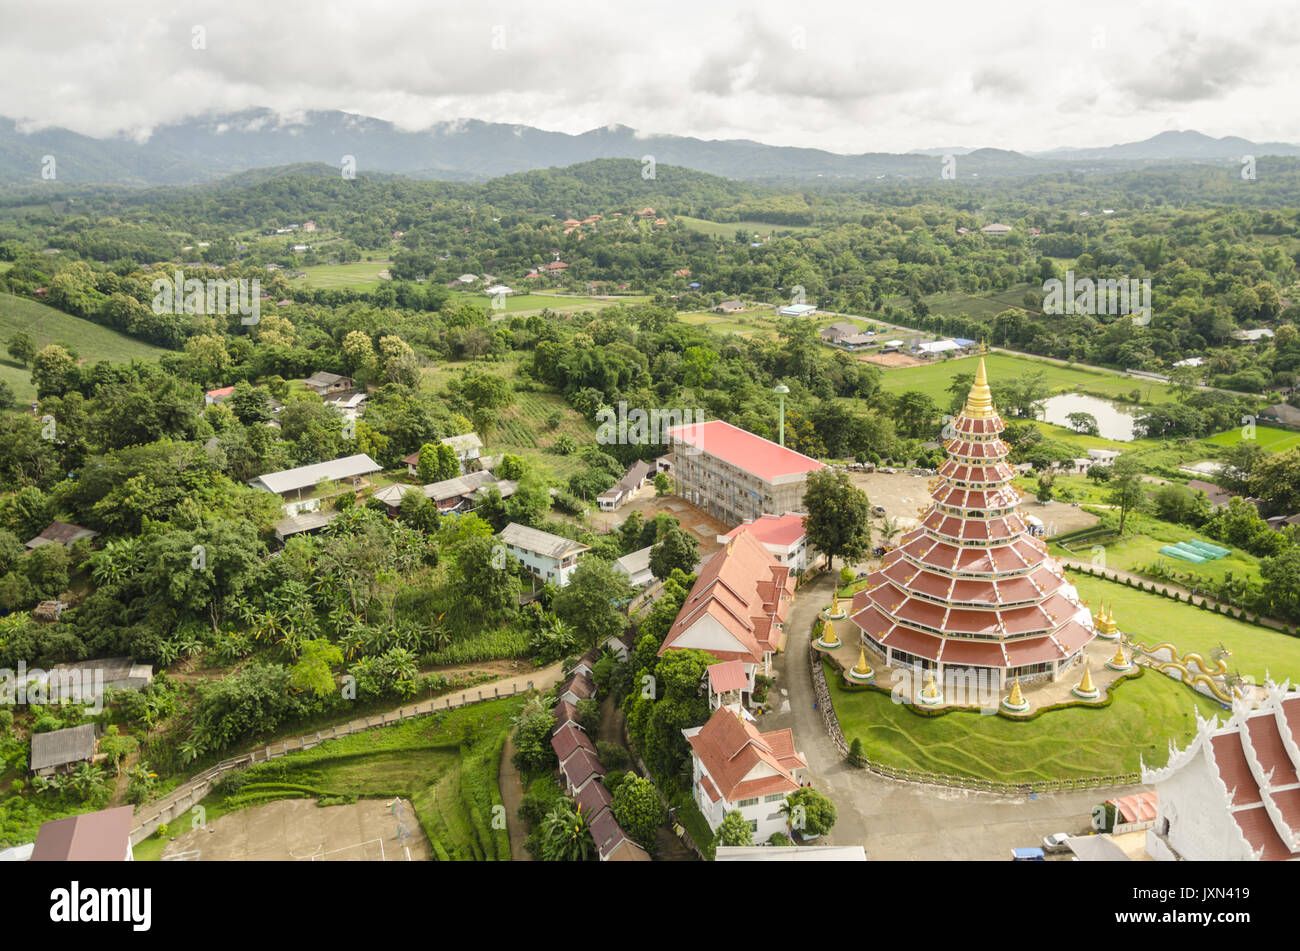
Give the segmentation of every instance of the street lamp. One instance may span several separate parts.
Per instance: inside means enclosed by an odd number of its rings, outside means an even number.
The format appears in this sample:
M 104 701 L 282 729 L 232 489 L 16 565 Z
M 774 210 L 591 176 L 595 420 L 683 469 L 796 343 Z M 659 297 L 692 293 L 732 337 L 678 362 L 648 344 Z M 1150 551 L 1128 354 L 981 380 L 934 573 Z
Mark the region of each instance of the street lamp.
M 788 387 L 783 384 L 778 384 L 773 391 L 779 397 L 779 445 L 784 446 L 784 401 L 785 397 L 790 391 Z

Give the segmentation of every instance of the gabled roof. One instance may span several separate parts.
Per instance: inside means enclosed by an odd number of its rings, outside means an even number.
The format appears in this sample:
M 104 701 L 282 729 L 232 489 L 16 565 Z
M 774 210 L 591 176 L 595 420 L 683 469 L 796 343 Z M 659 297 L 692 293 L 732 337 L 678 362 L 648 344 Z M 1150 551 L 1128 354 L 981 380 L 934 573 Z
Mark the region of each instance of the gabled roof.
M 746 521 L 719 538 L 722 539 L 733 539 L 743 532 L 749 532 L 766 545 L 787 548 L 806 536 L 804 521 L 805 517 L 802 513 L 788 513 L 783 515 L 762 515 L 758 518 Z
M 795 770 L 807 767 L 807 763 L 794 750 L 792 732 L 788 729 L 761 734 L 752 723 L 724 708 L 719 708 L 705 725 L 687 739 L 724 801 L 730 803 L 751 797 L 795 792 L 801 785 L 791 774 Z
M 69 545 L 81 540 L 97 537 L 99 533 L 83 527 L 69 523 L 58 521 L 54 521 L 38 535 L 27 542 L 25 548 L 34 549 L 50 543 Z
M 558 692 L 561 696 L 568 692 L 572 692 L 580 699 L 591 699 L 595 697 L 596 689 L 590 676 L 585 673 L 576 673 L 561 685 Z
M 512 522 L 501 531 L 499 537 L 503 543 L 537 554 L 560 560 L 577 553 L 588 550 L 587 546 L 570 539 Z
M 33 771 L 66 765 L 92 759 L 95 753 L 95 735 L 93 725 L 84 725 L 32 735 L 29 768 Z
M 583 731 L 575 723 L 571 722 L 557 729 L 553 734 L 550 741 L 558 760 L 561 764 L 578 749 L 584 749 L 595 755 L 595 747 Z
M 450 447 L 460 454 L 470 450 L 483 448 L 483 443 L 477 433 L 471 432 L 441 439 L 439 443 Z
M 709 650 L 722 660 L 739 659 L 760 662 L 765 652 L 779 650 L 783 636 L 779 625 L 784 621 L 794 589 L 794 580 L 788 567 L 780 565 L 755 536 L 747 531 L 732 539 L 724 550 L 714 554 L 700 570 L 697 579 L 659 651 L 660 656 L 681 640 L 706 614 L 738 641 L 736 651 Z
M 423 489 L 425 495 L 436 502 L 440 502 L 459 497 L 469 497 L 477 490 L 497 481 L 489 470 L 480 470 L 475 472 L 439 482 L 425 485 Z
M 670 444 L 681 443 L 725 461 L 770 483 L 780 479 L 826 468 L 823 463 L 720 420 L 671 427 L 668 431 Z
M 580 788 L 593 777 L 603 777 L 606 773 L 595 754 L 581 747 L 573 752 L 560 767 L 561 772 L 571 788 Z
M 133 812 L 133 806 L 121 806 L 43 823 L 39 830 L 30 861 L 124 861 L 130 849 L 130 835 Z
M 382 467 L 366 454 L 362 453 L 333 460 L 262 475 L 250 481 L 248 485 L 277 494 L 312 487 L 322 480 L 335 481 L 381 471 Z
M 343 381 L 351 381 L 351 378 L 328 372 L 320 371 L 305 380 L 304 383 L 309 386 L 331 386 Z
M 737 690 L 748 689 L 749 681 L 742 661 L 734 660 L 709 666 L 707 670 L 711 691 L 716 694 Z

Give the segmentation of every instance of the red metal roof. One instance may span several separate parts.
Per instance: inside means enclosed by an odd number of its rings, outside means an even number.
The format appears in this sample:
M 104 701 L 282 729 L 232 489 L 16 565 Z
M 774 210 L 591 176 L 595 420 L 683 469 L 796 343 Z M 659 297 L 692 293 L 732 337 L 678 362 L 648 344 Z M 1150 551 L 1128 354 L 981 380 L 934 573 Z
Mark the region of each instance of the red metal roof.
M 686 444 L 725 461 L 768 482 L 786 476 L 826 469 L 823 463 L 722 421 L 715 421 L 673 427 L 667 431 L 671 442 Z

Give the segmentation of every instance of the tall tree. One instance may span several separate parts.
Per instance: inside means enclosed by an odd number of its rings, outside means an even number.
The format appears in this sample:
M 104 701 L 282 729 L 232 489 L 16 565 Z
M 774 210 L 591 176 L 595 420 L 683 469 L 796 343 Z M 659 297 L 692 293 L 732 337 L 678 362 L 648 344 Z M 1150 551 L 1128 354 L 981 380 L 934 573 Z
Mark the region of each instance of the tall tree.
M 1140 464 L 1136 458 L 1128 454 L 1119 456 L 1112 464 L 1112 473 L 1106 498 L 1107 503 L 1118 508 L 1120 512 L 1119 532 L 1123 534 L 1129 512 L 1138 509 L 1145 500 L 1145 492 L 1142 481 L 1142 472 Z
M 833 571 L 835 557 L 847 562 L 860 561 L 869 551 L 871 537 L 869 500 L 864 491 L 853 486 L 847 474 L 830 469 L 824 469 L 808 475 L 803 504 L 807 512 L 804 523 L 809 545 L 828 556 L 828 569 Z

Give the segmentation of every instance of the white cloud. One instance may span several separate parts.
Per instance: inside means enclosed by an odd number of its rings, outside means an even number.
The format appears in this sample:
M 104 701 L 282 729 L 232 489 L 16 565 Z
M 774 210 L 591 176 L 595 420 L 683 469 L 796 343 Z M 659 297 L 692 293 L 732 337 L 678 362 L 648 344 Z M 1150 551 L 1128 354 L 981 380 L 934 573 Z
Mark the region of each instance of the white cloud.
M 343 6 L 280 0 L 204 0 L 176 10 L 140 0 L 50 3 L 8 16 L 0 40 L 0 113 L 33 126 L 61 126 L 85 133 L 146 135 L 152 127 L 199 113 L 218 113 L 263 106 L 288 114 L 330 108 L 382 118 L 410 130 L 467 117 L 577 133 L 619 123 L 644 132 L 755 140 L 852 152 L 958 145 L 1036 149 L 1138 140 L 1177 123 L 1209 134 L 1300 141 L 1300 117 L 1293 105 L 1300 31 L 1261 0 L 1235 2 L 1230 17 L 1208 2 L 1105 0 L 1084 6 L 1060 1 L 866 5 L 860 2 L 764 0 L 742 3 L 486 0 L 482 3 L 356 2 Z M 195 27 L 203 27 L 204 49 L 194 49 Z

